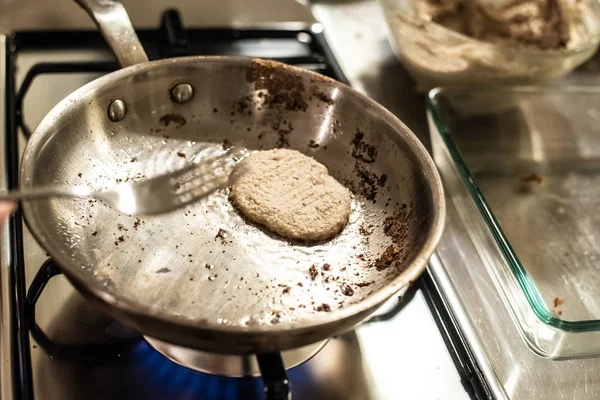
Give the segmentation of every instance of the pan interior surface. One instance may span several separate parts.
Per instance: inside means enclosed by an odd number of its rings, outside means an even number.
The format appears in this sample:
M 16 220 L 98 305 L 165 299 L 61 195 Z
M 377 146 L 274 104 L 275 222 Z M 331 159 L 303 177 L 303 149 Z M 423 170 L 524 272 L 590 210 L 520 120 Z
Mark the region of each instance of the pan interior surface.
M 139 218 L 122 215 L 100 201 L 61 198 L 25 202 L 24 213 L 33 234 L 71 278 L 89 287 L 108 304 L 124 304 L 142 314 L 204 327 L 230 326 L 246 331 L 313 326 L 337 311 L 359 304 L 384 290 L 400 289 L 416 267 L 422 270 L 425 260 L 414 263 L 441 223 L 434 207 L 439 193 L 432 192 L 428 174 L 413 151 L 406 132 L 399 132 L 396 123 L 368 100 L 334 81 L 265 61 L 211 59 L 158 62 L 135 71 L 135 66 L 100 79 L 74 93 L 44 119 L 28 144 L 22 163 L 21 187 L 74 184 L 101 190 L 119 182 L 149 177 L 177 168 L 199 153 L 209 156 L 235 143 L 253 149 L 284 147 L 299 150 L 327 166 L 331 175 L 353 191 L 351 222 L 331 241 L 316 244 L 292 243 L 245 221 L 228 200 L 228 189 L 222 189 L 197 203 L 169 214 Z M 186 104 L 176 104 L 169 91 L 182 81 L 194 87 L 194 96 Z M 110 120 L 106 111 L 113 100 L 122 99 L 128 107 L 124 118 L 116 123 Z M 391 250 L 400 261 L 400 267 L 385 261 Z M 390 247 L 397 238 L 390 234 L 392 223 L 402 240 L 396 247 Z

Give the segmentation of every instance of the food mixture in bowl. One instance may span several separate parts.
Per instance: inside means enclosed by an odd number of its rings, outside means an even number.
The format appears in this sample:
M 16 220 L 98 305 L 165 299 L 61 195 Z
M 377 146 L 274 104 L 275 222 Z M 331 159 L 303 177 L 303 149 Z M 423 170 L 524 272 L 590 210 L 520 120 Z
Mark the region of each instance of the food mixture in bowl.
M 425 20 L 434 22 L 454 31 L 486 42 L 511 46 L 532 46 L 543 50 L 565 48 L 576 33 L 572 32 L 573 26 L 569 10 L 558 0 L 514 0 L 504 4 L 491 4 L 487 5 L 473 0 L 417 0 L 415 5 L 418 16 Z
M 600 40 L 600 3 L 595 0 L 424 0 L 381 0 L 389 26 L 390 40 L 395 53 L 415 80 L 418 91 L 426 91 L 435 87 L 446 86 L 542 84 L 562 77 L 592 57 L 598 48 Z

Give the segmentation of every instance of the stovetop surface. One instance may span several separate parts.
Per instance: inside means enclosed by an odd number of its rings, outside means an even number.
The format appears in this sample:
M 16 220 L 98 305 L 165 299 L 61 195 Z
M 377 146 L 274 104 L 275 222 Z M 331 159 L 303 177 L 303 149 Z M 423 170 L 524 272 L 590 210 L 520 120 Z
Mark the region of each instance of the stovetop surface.
M 38 326 L 23 350 L 31 360 L 31 393 L 15 388 L 29 376 L 19 376 L 20 367 L 27 371 L 27 365 L 14 365 L 14 357 L 7 357 L 7 346 L 2 346 L 2 398 L 69 399 L 244 399 L 263 398 L 264 385 L 261 378 L 222 378 L 199 373 L 177 365 L 160 355 L 140 337 L 115 337 L 113 322 L 90 306 L 61 275 L 49 280 L 35 307 L 35 322 Z M 452 359 L 436 325 L 427 291 L 418 291 L 412 300 L 402 309 L 396 296 L 380 312 L 380 316 L 355 331 L 334 339 L 310 361 L 288 371 L 294 399 L 385 399 L 408 398 L 428 399 L 445 398 L 468 398 Z M 4 55 L 14 58 L 16 89 L 23 88 L 23 82 L 31 80 L 22 103 L 22 122 L 18 137 L 18 152 L 22 151 L 26 143 L 26 135 L 56 103 L 74 90 L 111 69 L 113 60 L 96 31 L 83 32 L 18 33 L 6 48 L 16 47 L 18 51 Z M 188 30 L 188 49 L 160 47 L 152 41 L 164 41 L 165 37 L 155 31 L 141 32 L 140 36 L 151 58 L 189 54 L 233 54 L 275 58 L 343 79 L 326 47 L 321 47 L 318 30 L 242 30 Z M 23 288 L 28 288 L 47 257 L 23 224 Z M 2 288 L 15 279 L 7 263 L 19 267 L 19 248 L 3 253 Z M 12 364 L 12 391 L 5 383 L 7 367 Z M 8 317 L 6 295 L 2 304 L 3 321 Z M 19 229 L 11 226 L 10 234 L 19 236 Z M 10 139 L 0 142 L 10 151 Z M 7 238 L 5 228 L 2 240 L 5 250 Z M 53 48 L 50 43 L 62 43 L 62 48 Z M 2 340 L 8 337 L 5 323 Z M 34 325 L 28 315 L 30 328 Z

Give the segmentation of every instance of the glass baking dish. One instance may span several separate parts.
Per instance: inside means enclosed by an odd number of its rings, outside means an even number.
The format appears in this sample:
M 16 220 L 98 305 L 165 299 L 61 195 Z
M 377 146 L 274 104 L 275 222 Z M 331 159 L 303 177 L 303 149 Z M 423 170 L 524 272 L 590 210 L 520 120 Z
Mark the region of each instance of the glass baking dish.
M 600 87 L 509 87 L 480 90 L 434 89 L 427 97 L 427 109 L 434 158 L 443 178 L 449 200 L 454 203 L 483 261 L 528 346 L 540 356 L 553 359 L 567 359 L 600 355 Z

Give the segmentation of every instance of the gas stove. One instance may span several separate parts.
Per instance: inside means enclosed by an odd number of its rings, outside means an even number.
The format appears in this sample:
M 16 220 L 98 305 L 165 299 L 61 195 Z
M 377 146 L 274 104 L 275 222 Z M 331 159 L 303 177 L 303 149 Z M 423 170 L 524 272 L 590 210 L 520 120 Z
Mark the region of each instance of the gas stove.
M 238 357 L 222 356 L 185 349 L 144 337 L 103 315 L 85 301 L 62 275 L 54 263 L 36 243 L 17 213 L 2 231 L 0 270 L 2 328 L 0 332 L 0 399 L 27 399 L 238 399 L 287 398 L 288 392 L 296 399 L 388 399 L 485 398 L 485 386 L 478 376 L 477 367 L 434 281 L 427 272 L 407 293 L 395 297 L 358 329 L 325 342 L 275 355 Z M 47 112 L 64 97 L 82 85 L 118 67 L 99 33 L 85 25 L 49 25 L 40 30 L 20 21 L 10 21 L 15 30 L 11 35 L 0 36 L 0 86 L 6 99 L 0 111 L 0 145 L 4 150 L 5 160 L 0 166 L 4 187 L 16 188 L 19 159 L 31 131 Z M 343 82 L 347 81 L 323 34 L 323 27 L 304 14 L 294 22 L 289 10 L 276 17 L 277 23 L 268 23 L 264 13 L 251 24 L 234 28 L 211 28 L 203 24 L 186 26 L 182 20 L 191 16 L 176 9 L 165 10 L 159 15 L 160 27 L 136 16 L 135 7 L 131 13 L 134 24 L 138 21 L 140 39 L 151 59 L 191 55 L 242 55 L 274 59 L 322 73 Z M 290 8 L 302 8 L 290 0 Z M 262 0 L 259 8 L 268 9 Z

